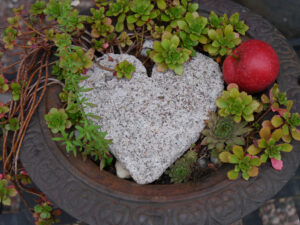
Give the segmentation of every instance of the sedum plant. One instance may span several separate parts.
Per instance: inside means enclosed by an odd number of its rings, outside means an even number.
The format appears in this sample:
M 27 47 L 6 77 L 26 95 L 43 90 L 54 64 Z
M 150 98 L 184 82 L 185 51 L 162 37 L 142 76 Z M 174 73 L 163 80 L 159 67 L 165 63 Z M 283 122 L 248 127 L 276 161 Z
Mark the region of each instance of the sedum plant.
M 168 32 L 165 32 L 162 37 L 162 42 L 157 42 L 159 41 L 154 42 L 154 50 L 150 52 L 150 57 L 156 64 L 157 62 L 157 71 L 163 72 L 167 69 L 175 70 L 174 71 L 177 75 L 181 75 L 182 74 L 184 70 L 183 63 L 188 61 L 192 52 L 189 50 L 184 48 L 180 48 L 179 45 L 180 40 L 179 40 L 178 36 L 172 34 Z
M 226 16 L 224 16 L 227 20 L 227 21 L 224 21 L 232 25 L 235 31 L 237 31 L 239 34 L 244 35 L 245 35 L 246 31 L 250 28 L 243 22 L 245 21 L 241 21 L 240 18 L 239 13 L 235 12 L 237 13 L 234 13 L 234 14 L 230 16 L 229 20 L 228 22 L 227 16 L 225 13 Z
M 121 78 L 125 77 L 127 79 L 131 79 L 132 77 L 133 72 L 134 74 L 135 68 L 131 63 L 130 63 L 126 60 L 125 60 L 121 62 L 117 65 L 116 65 L 115 69 L 117 78 L 121 79 Z
M 239 92 L 238 86 L 235 84 L 231 84 L 227 86 L 227 91 L 223 91 L 221 96 L 217 99 L 216 104 L 218 106 L 219 110 L 218 112 L 220 116 L 225 117 L 230 115 L 234 116 L 234 121 L 239 122 L 243 119 L 248 122 L 254 121 L 254 117 L 253 113 L 258 110 L 259 110 L 260 106 L 260 103 L 256 100 L 253 99 L 251 95 L 249 95 L 245 92 Z
M 14 101 L 18 101 L 20 99 L 21 89 L 21 85 L 19 83 L 15 82 L 13 82 L 12 84 L 11 82 L 10 89 L 11 87 L 12 96 Z
M 5 79 L 3 75 L 0 75 L 0 92 L 3 93 L 7 92 L 9 89 L 9 85 L 6 83 L 8 83 L 7 79 Z
M 10 206 L 11 204 L 11 198 L 16 196 L 17 194 L 17 192 L 14 186 L 9 185 L 8 180 L 4 178 L 3 179 L 3 174 L 2 177 L 0 181 L 0 192 L 1 204 L 3 204 L 5 206 Z
M 170 167 L 166 172 L 167 175 L 171 178 L 171 182 L 174 183 L 185 183 L 188 181 L 192 174 L 192 165 L 196 162 L 197 158 L 197 154 L 195 151 L 191 150 L 189 150 L 182 158 L 178 160 L 172 165 Z
M 222 152 L 219 156 L 221 162 L 233 164 L 235 165 L 233 170 L 230 170 L 227 174 L 228 178 L 231 180 L 236 180 L 241 172 L 243 179 L 247 180 L 251 177 L 254 177 L 258 175 L 259 171 L 258 166 L 260 166 L 261 162 L 259 158 L 257 157 L 245 154 L 244 150 L 241 146 L 235 145 L 232 149 L 232 153 L 228 152 Z
M 182 31 L 186 32 L 189 36 L 190 40 L 199 42 L 202 44 L 206 44 L 208 41 L 206 35 L 208 31 L 207 27 L 206 26 L 208 22 L 207 18 L 199 16 L 197 12 L 192 13 L 188 12 L 185 17 L 185 20 L 183 20 L 177 21 L 178 26 Z
M 130 2 L 130 8 L 133 13 L 133 15 L 127 16 L 127 25 L 129 30 L 134 30 L 134 24 L 135 24 L 140 27 L 146 24 L 146 22 L 155 18 L 159 15 L 159 11 L 157 10 L 152 10 L 154 9 L 154 5 L 152 4 L 150 0 L 132 0 L 134 1 Z
M 51 109 L 48 114 L 45 115 L 45 119 L 48 125 L 49 129 L 55 134 L 59 132 L 59 131 L 63 131 L 67 128 L 70 128 L 72 124 L 71 123 L 68 119 L 68 116 L 64 109 L 51 108 Z
M 59 210 L 53 210 L 53 207 L 48 202 L 44 202 L 40 204 L 35 206 L 33 215 L 36 221 L 35 224 L 38 225 L 51 225 L 60 222 L 60 220 L 56 218 L 61 214 L 61 211 Z
M 209 22 L 208 26 L 209 26 L 207 34 L 208 34 L 208 43 L 204 45 L 204 51 L 208 52 L 212 56 L 216 56 L 220 55 L 221 56 L 230 55 L 235 47 L 237 47 L 242 41 L 239 35 L 244 35 L 249 28 L 244 22 L 245 21 L 240 21 L 239 17 L 239 13 L 235 13 L 228 18 L 227 13 L 222 17 L 217 16 L 215 12 L 211 12 L 209 18 Z
M 105 9 L 106 8 L 102 7 L 98 9 L 91 8 L 91 11 L 90 9 L 92 16 L 88 18 L 87 17 L 87 22 L 91 24 L 92 24 L 92 31 L 91 33 L 93 38 L 106 37 L 107 37 L 114 31 L 114 27 L 112 24 L 112 19 L 108 17 L 106 17 L 105 13 Z
M 234 145 L 245 145 L 245 137 L 252 129 L 249 127 L 247 127 L 247 122 L 236 123 L 232 116 L 224 117 L 220 117 L 213 113 L 212 113 L 209 120 L 206 123 L 206 128 L 201 133 L 206 137 L 202 141 L 201 145 L 207 145 L 209 150 L 213 150 L 213 153 L 219 154 L 223 150 L 230 148 Z
M 213 56 L 222 55 L 220 56 L 230 55 L 235 47 L 239 45 L 242 41 L 237 33 L 234 32 L 233 27 L 232 25 L 227 25 L 223 28 L 211 29 L 208 30 L 208 36 L 211 41 L 211 43 L 204 45 L 204 51 L 208 52 L 211 56 Z
M 282 138 L 283 133 L 281 129 L 277 129 L 272 132 L 270 128 L 268 127 L 264 127 L 259 131 L 260 138 L 258 141 L 258 151 L 263 151 L 263 152 L 260 158 L 263 163 L 267 161 L 267 159 L 271 159 L 272 165 L 274 169 L 281 170 L 283 164 L 281 160 L 281 152 L 288 152 L 292 151 L 292 145 L 286 143 L 280 144 L 276 143 Z
M 117 21 L 115 28 L 117 32 L 120 32 L 124 30 L 124 23 L 126 15 L 126 14 L 129 10 L 129 0 L 118 0 L 115 2 L 113 2 L 109 4 L 109 9 L 106 13 L 107 16 L 114 16 L 114 17 L 118 16 Z

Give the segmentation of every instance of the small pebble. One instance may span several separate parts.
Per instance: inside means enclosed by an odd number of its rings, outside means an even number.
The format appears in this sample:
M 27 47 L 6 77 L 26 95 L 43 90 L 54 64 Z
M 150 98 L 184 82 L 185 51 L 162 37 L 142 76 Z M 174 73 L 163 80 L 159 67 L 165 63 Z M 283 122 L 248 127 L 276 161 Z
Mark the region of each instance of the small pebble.
M 210 161 L 214 164 L 216 165 L 220 163 L 220 160 L 217 158 L 211 155 L 210 157 Z
M 203 158 L 204 159 L 198 159 L 197 161 L 198 165 L 202 168 L 207 168 L 208 164 L 207 160 Z
M 123 168 L 120 162 L 118 160 L 115 165 L 116 171 L 118 177 L 124 179 L 129 178 L 131 177 L 129 171 Z

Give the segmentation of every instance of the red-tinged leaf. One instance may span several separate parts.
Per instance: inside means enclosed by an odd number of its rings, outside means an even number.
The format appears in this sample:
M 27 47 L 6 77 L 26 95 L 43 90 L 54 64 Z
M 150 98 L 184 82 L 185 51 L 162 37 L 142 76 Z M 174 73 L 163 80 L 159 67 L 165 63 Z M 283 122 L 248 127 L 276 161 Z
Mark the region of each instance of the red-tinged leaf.
M 254 166 L 251 168 L 252 169 L 248 171 L 248 175 L 251 177 L 255 177 L 258 176 L 259 171 L 258 167 Z
M 294 130 L 296 131 L 291 131 L 292 136 L 295 140 L 300 141 L 300 130 L 298 129 Z
M 260 137 L 263 139 L 268 140 L 269 139 L 271 135 L 271 131 L 270 128 L 266 127 L 263 127 L 259 132 Z
M 278 171 L 282 170 L 283 166 L 283 161 L 281 160 L 277 160 L 273 158 L 271 158 L 272 167 L 276 170 L 280 170 Z
M 236 88 L 238 91 L 239 89 L 238 85 L 234 83 L 230 83 L 227 87 L 227 90 L 230 91 L 232 89 Z
M 271 124 L 276 128 L 280 127 L 283 123 L 283 120 L 281 116 L 277 115 L 273 116 L 271 120 Z
M 265 127 L 271 129 L 271 130 L 274 129 L 274 128 L 270 120 L 265 120 L 264 122 L 263 120 L 262 127 Z

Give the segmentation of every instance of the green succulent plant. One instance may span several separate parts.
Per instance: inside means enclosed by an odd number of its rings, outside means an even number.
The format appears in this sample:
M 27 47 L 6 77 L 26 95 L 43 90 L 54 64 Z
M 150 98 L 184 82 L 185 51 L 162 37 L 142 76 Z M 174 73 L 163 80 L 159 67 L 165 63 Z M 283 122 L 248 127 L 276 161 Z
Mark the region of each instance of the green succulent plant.
M 233 26 L 234 30 L 238 32 L 239 34 L 244 35 L 245 35 L 246 31 L 250 28 L 243 22 L 245 21 L 242 21 L 238 18 L 240 17 L 239 13 L 235 12 L 237 13 L 234 13 L 234 14 L 230 16 L 229 21 L 227 23 L 231 24 Z M 224 18 L 225 16 L 226 15 L 226 19 L 227 21 L 227 16 L 226 14 L 225 13 Z
M 165 10 L 165 12 L 161 14 L 161 15 L 160 19 L 164 22 L 169 22 L 168 31 L 171 31 L 171 29 L 176 27 L 177 25 L 177 21 L 181 19 L 184 19 L 184 16 L 186 12 L 186 8 L 181 5 L 176 5 L 178 6 L 171 7 Z
M 106 13 L 107 16 L 114 16 L 114 17 L 118 16 L 117 22 L 115 28 L 115 29 L 117 32 L 121 32 L 124 28 L 124 23 L 126 15 L 130 8 L 129 5 L 129 0 L 116 0 L 118 1 L 109 4 L 109 9 Z
M 196 40 L 197 41 L 193 41 L 187 33 L 183 31 L 180 31 L 179 34 L 180 40 L 181 38 L 180 46 L 187 49 L 188 49 L 192 51 L 191 57 L 196 56 L 196 52 L 194 48 L 195 47 L 200 43 Z
M 33 4 L 32 5 L 30 11 L 31 14 L 36 16 L 37 15 L 43 14 L 44 11 L 46 7 L 46 2 L 44 1 L 37 1 Z
M 208 40 L 206 36 L 208 29 L 206 26 L 208 22 L 207 18 L 200 16 L 199 15 L 197 12 L 192 13 L 188 12 L 185 17 L 185 20 L 179 20 L 178 19 L 177 24 L 181 30 L 185 31 L 189 36 L 192 41 L 198 41 L 202 44 L 207 44 Z
M 39 213 L 41 218 L 44 219 L 50 219 L 51 217 L 52 207 L 47 204 L 48 203 L 44 203 L 41 205 L 37 205 L 34 207 L 34 211 L 35 213 Z
M 131 40 L 126 32 L 122 32 L 119 37 L 120 42 L 120 46 L 124 48 L 126 46 L 131 46 L 133 44 L 132 40 Z
M 254 120 L 254 116 L 253 113 L 259 109 L 260 105 L 258 101 L 253 99 L 251 95 L 249 95 L 245 92 L 239 92 L 238 86 L 235 84 L 231 84 L 227 86 L 227 91 L 223 91 L 221 96 L 217 99 L 216 104 L 218 106 L 219 110 L 218 112 L 220 116 L 225 117 L 230 115 L 234 116 L 234 120 L 237 122 L 241 122 L 242 117 L 245 121 L 250 122 Z
M 5 129 L 10 131 L 14 131 L 19 130 L 20 126 L 19 123 L 18 118 L 11 118 L 10 120 L 9 118 L 8 124 L 5 125 Z
M 152 10 L 154 9 L 154 5 L 152 4 L 150 0 L 132 0 L 134 1 L 130 2 L 130 7 L 131 11 L 135 14 L 128 16 L 127 17 L 127 25 L 129 30 L 133 30 L 134 28 L 134 24 L 138 25 L 136 26 L 141 26 L 145 25 L 145 23 L 152 19 L 156 18 L 160 13 L 159 10 Z
M 12 96 L 14 101 L 18 101 L 20 99 L 21 89 L 21 85 L 19 83 L 15 82 L 13 82 L 12 84 L 11 82 L 10 89 L 11 87 Z
M 180 75 L 182 74 L 184 70 L 183 63 L 187 62 L 189 59 L 192 52 L 192 51 L 185 48 L 180 48 L 178 47 L 180 42 L 179 37 L 168 32 L 165 32 L 162 36 L 162 40 L 163 41 L 159 42 L 158 41 L 154 42 L 154 50 L 150 52 L 150 57 L 154 62 L 158 64 L 157 67 L 158 71 L 162 72 L 169 68 L 169 69 L 173 70 L 176 74 Z
M 10 112 L 9 111 L 9 110 L 8 106 L 4 105 L 1 101 L 0 103 L 0 119 L 4 117 L 6 113 Z
M 0 75 L 0 92 L 3 93 L 7 92 L 9 89 L 9 85 L 8 87 L 7 81 L 3 75 Z
M 224 19 L 223 17 L 220 17 L 213 11 L 212 10 L 209 16 L 209 23 L 211 27 L 217 29 L 217 28 L 221 28 L 223 27 L 223 23 Z
M 277 115 L 273 116 L 270 122 L 271 122 L 272 127 L 276 128 L 281 128 L 283 133 L 282 134 L 282 138 L 286 143 L 290 143 L 292 139 L 294 139 L 298 141 L 300 141 L 300 130 L 296 128 L 300 125 L 300 117 L 299 113 L 291 113 L 287 111 L 288 112 L 285 112 L 283 116 Z
M 258 166 L 260 166 L 261 162 L 259 158 L 255 156 L 247 155 L 245 153 L 242 147 L 237 145 L 234 145 L 232 149 L 232 153 L 228 152 L 224 152 L 220 153 L 219 157 L 221 161 L 221 162 L 234 164 L 235 165 L 234 169 L 229 171 L 227 175 L 230 180 L 236 180 L 241 172 L 243 179 L 247 180 L 251 177 L 253 177 L 257 176 L 259 171 Z
M 215 113 L 212 113 L 209 120 L 206 121 L 207 127 L 201 132 L 205 137 L 201 144 L 204 145 L 208 145 L 208 149 L 213 150 L 211 149 L 216 149 L 217 154 L 224 150 L 226 148 L 230 148 L 234 145 L 245 145 L 245 137 L 252 129 L 249 127 L 247 127 L 247 122 L 236 123 L 232 116 L 222 117 L 217 116 Z
M 166 172 L 167 175 L 171 178 L 171 182 L 174 183 L 185 183 L 188 181 L 192 174 L 192 166 L 197 160 L 197 154 L 195 151 L 191 150 L 189 150 L 182 158 L 178 160 L 172 165 L 170 167 Z
M 17 38 L 17 36 L 19 32 L 15 29 L 11 27 L 6 27 L 8 28 L 4 29 L 2 37 L 3 37 L 2 39 L 5 44 L 5 48 L 7 48 L 11 50 L 13 49 Z
M 71 121 L 68 120 L 68 116 L 64 109 L 51 108 L 48 114 L 45 115 L 45 119 L 49 128 L 55 134 L 59 132 L 59 131 L 63 131 L 67 128 L 70 128 L 72 124 Z
M 147 25 L 147 29 L 150 30 L 151 36 L 155 39 L 160 39 L 165 30 L 165 27 L 163 26 L 158 26 L 153 23 L 148 23 Z
M 131 79 L 132 77 L 133 72 L 134 74 L 135 69 L 134 65 L 133 65 L 126 60 L 125 60 L 121 62 L 117 65 L 116 65 L 115 69 L 116 73 L 116 76 L 120 79 L 124 77 L 128 79 Z
M 17 193 L 16 189 L 8 184 L 8 180 L 6 179 L 1 179 L 0 182 L 0 193 L 1 203 L 5 206 L 10 206 L 11 204 L 11 198 L 16 196 L 17 194 Z
M 266 162 L 268 158 L 272 159 L 281 160 L 281 152 L 288 152 L 292 151 L 293 146 L 287 143 L 279 144 L 278 145 L 278 141 L 282 138 L 283 134 L 283 133 L 282 129 L 278 129 L 274 130 L 271 134 L 271 129 L 268 127 L 264 127 L 259 131 L 260 138 L 258 141 L 258 145 L 256 151 L 259 152 L 263 151 L 263 153 L 260 157 L 262 163 Z
M 223 56 L 231 54 L 234 48 L 239 45 L 242 41 L 238 33 L 235 33 L 232 25 L 227 25 L 223 28 L 211 29 L 208 30 L 208 36 L 211 41 L 211 43 L 204 45 L 203 49 L 207 52 L 212 56 L 216 56 L 219 55 Z
M 93 38 L 106 37 L 114 31 L 114 27 L 112 24 L 112 20 L 108 17 L 106 17 L 105 13 L 105 9 L 106 8 L 102 7 L 98 9 L 91 8 L 91 12 L 92 16 L 87 18 L 87 22 L 91 24 L 92 24 L 92 31 L 91 33 Z
M 94 56 L 94 54 L 93 50 L 92 50 L 85 52 L 80 47 L 74 46 L 75 47 L 63 49 L 63 50 L 56 55 L 60 57 L 59 66 L 59 67 L 69 72 L 64 75 L 72 79 L 76 79 L 79 77 L 77 76 L 71 76 L 70 73 L 74 74 L 75 73 L 81 73 L 86 69 L 90 68 L 93 64 L 92 60 Z M 66 82 L 71 82 L 71 80 L 66 80 Z
M 87 20 L 85 16 L 79 16 L 79 14 L 77 10 L 72 8 L 71 4 L 72 0 L 62 0 L 64 1 L 56 0 L 51 0 L 47 3 L 47 7 L 46 7 L 43 12 L 47 15 L 50 20 L 57 20 L 61 28 L 67 32 L 78 32 L 76 31 L 81 30 L 85 27 L 83 23 Z

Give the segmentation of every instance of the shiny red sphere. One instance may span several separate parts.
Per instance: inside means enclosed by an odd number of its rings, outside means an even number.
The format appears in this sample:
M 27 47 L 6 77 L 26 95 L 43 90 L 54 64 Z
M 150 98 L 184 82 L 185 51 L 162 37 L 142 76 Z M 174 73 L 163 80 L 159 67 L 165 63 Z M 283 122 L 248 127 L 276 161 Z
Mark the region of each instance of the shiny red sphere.
M 274 49 L 270 45 L 263 41 L 259 40 L 252 39 L 244 42 L 238 48 L 234 50 L 232 56 L 227 56 L 223 64 L 223 71 L 224 79 L 227 84 L 232 83 L 237 83 L 241 90 L 243 90 L 249 93 L 255 93 L 263 91 L 275 81 L 278 75 L 279 71 L 279 60 L 277 55 Z

